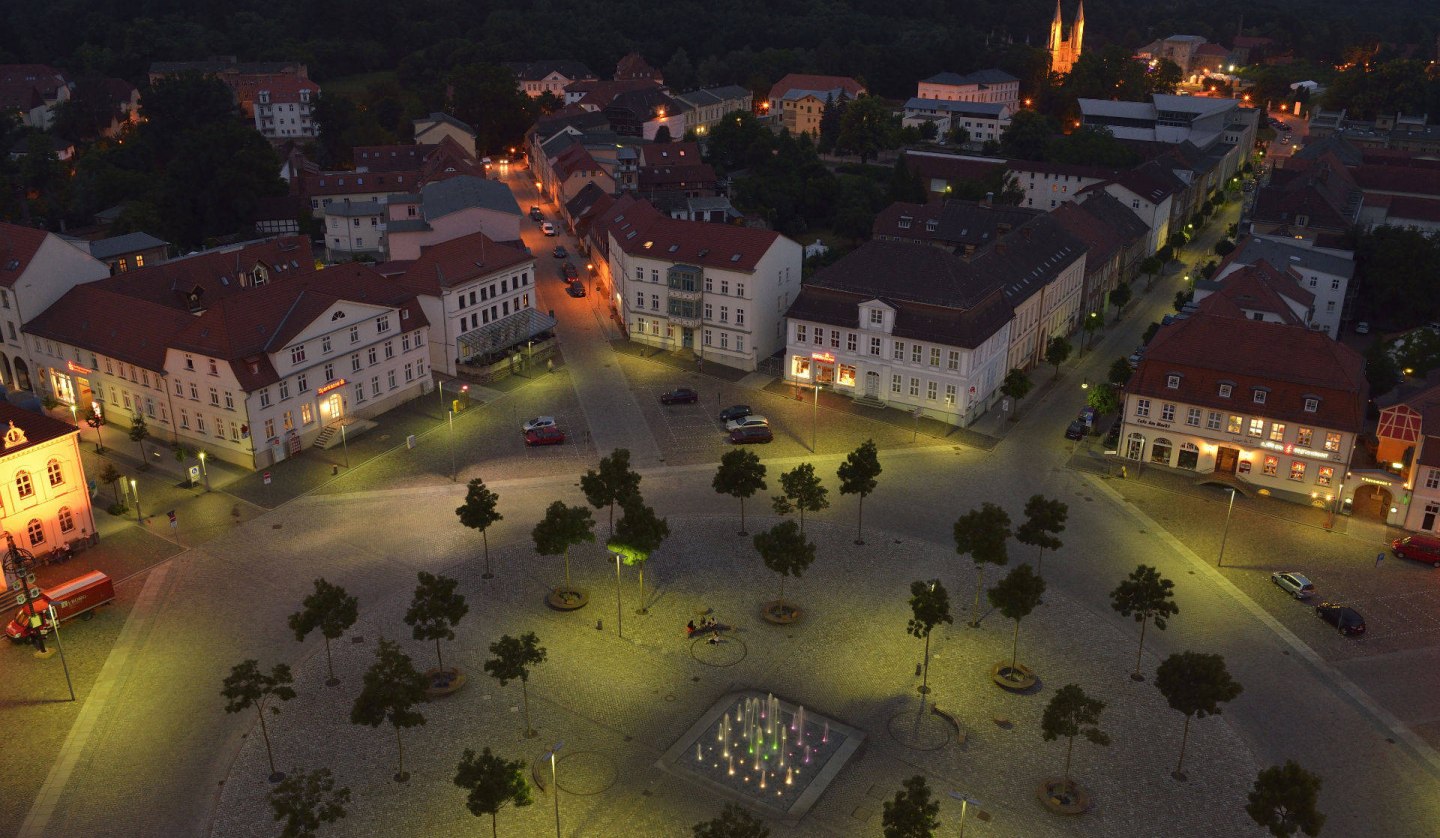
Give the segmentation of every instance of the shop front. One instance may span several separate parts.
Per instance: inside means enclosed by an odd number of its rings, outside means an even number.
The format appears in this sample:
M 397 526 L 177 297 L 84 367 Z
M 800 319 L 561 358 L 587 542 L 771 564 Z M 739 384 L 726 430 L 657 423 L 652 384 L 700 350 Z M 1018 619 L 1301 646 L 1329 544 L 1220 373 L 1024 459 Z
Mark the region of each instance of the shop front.
M 94 371 L 69 360 L 64 367 L 54 367 L 49 369 L 49 383 L 51 392 L 56 400 L 75 407 L 79 411 L 89 410 L 93 404 L 100 401 L 99 394 L 92 388 L 91 379 Z

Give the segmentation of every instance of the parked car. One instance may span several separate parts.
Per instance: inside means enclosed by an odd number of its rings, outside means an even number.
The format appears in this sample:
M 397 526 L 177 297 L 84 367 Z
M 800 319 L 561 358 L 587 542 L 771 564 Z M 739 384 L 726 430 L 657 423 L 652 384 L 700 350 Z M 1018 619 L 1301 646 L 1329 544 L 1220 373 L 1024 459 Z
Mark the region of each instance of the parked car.
M 562 271 L 564 278 L 568 281 L 574 281 L 578 279 L 578 270 L 574 264 L 567 261 L 562 266 Z
M 554 416 L 538 416 L 525 422 L 522 428 L 522 432 L 528 432 L 538 428 L 553 427 L 557 424 Z
M 541 223 L 541 230 L 544 236 L 554 236 L 558 235 L 558 231 L 554 224 L 548 221 L 546 221 Z
M 1271 574 L 1272 582 L 1298 600 L 1306 599 L 1315 593 L 1314 585 L 1304 575 L 1294 572 L 1277 572 Z
M 537 206 L 532 206 L 529 210 L 529 217 L 533 220 L 538 222 L 543 220 L 543 215 L 541 209 Z
M 566 436 L 559 428 L 552 425 L 533 429 L 526 432 L 524 437 L 526 446 L 555 445 L 564 443 Z
M 564 259 L 568 257 L 568 252 L 564 245 L 557 245 L 552 251 L 552 256 L 557 259 Z
M 573 282 L 568 285 L 566 289 L 566 293 L 573 298 L 581 298 L 586 296 L 586 291 L 582 283 L 578 282 Z
M 1370 327 L 1367 321 L 1361 321 L 1356 323 L 1354 330 L 1356 334 L 1363 335 L 1368 335 L 1370 331 Z
M 1142 359 L 1142 356 L 1140 352 L 1136 352 L 1127 357 L 1127 362 L 1132 369 L 1138 369 L 1138 365 Z
M 1065 432 L 1065 438 L 1071 440 L 1082 440 L 1087 434 L 1089 427 L 1083 419 L 1077 418 L 1070 423 Z
M 1433 567 L 1440 568 L 1440 538 L 1433 536 L 1418 534 L 1391 541 L 1392 551 L 1397 558 L 1408 559 L 1429 564 Z
M 660 402 L 663 405 L 682 404 L 695 404 L 698 400 L 698 393 L 691 388 L 681 387 L 660 395 Z
M 1112 451 L 1117 450 L 1123 424 L 1123 417 L 1117 417 L 1114 421 L 1103 442 L 1104 448 L 1108 451 Z
M 739 428 L 746 427 L 768 426 L 768 421 L 765 417 L 754 414 L 750 414 L 745 416 L 728 421 L 725 426 L 727 431 L 733 431 Z
M 728 438 L 730 443 L 737 444 L 770 443 L 773 439 L 773 434 L 769 427 L 763 425 L 738 428 L 730 432 Z
M 1340 633 L 1349 636 L 1357 636 L 1365 633 L 1366 627 L 1363 617 L 1353 608 L 1327 602 L 1323 602 L 1315 607 L 1316 616 L 1337 628 Z
M 752 412 L 750 405 L 737 404 L 726 408 L 720 412 L 719 416 L 720 422 L 727 422 L 750 415 Z

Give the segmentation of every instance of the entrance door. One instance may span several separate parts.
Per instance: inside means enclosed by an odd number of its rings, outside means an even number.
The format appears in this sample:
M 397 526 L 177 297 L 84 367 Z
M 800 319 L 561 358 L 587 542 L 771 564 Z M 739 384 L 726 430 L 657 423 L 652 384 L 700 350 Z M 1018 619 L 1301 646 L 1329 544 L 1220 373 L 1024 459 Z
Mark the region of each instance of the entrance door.
M 344 410 L 343 398 L 339 392 L 333 392 L 328 398 L 328 411 L 331 421 L 337 420 L 343 417 L 343 408 Z
M 1440 513 L 1440 505 L 1432 504 L 1426 504 L 1422 521 L 1421 529 L 1428 531 L 1434 531 L 1435 522 L 1437 517 L 1437 513 Z
M 682 329 L 682 344 L 684 348 L 689 349 L 693 348 L 694 342 L 694 329 L 686 327 Z
M 879 373 L 872 371 L 867 371 L 865 385 L 865 395 L 869 398 L 877 398 L 879 393 L 880 381 Z
M 1219 473 L 1234 474 L 1236 470 L 1236 466 L 1238 459 L 1238 450 L 1232 448 L 1220 447 L 1217 452 L 1215 471 Z

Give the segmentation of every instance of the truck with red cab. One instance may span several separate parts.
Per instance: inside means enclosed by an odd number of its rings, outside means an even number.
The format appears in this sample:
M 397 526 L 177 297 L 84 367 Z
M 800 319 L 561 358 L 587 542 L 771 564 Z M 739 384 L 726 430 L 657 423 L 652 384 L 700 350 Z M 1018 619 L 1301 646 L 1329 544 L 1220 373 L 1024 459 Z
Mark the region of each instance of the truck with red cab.
M 37 633 L 48 634 L 53 630 L 48 609 L 53 606 L 58 620 L 62 622 L 83 615 L 87 619 L 93 616 L 94 609 L 113 601 L 115 597 L 113 582 L 109 576 L 99 571 L 92 571 L 43 591 L 32 603 L 20 604 L 5 629 L 7 636 L 15 643 L 28 641 Z M 39 627 L 30 625 L 32 612 L 39 620 Z

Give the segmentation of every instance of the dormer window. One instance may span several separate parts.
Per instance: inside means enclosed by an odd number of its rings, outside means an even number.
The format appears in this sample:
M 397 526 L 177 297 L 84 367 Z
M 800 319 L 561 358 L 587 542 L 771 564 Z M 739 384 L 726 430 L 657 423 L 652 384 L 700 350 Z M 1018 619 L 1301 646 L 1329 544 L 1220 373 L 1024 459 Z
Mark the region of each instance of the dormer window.
M 1252 390 L 1253 398 L 1253 402 L 1257 404 L 1266 404 L 1267 391 L 1261 388 L 1257 388 Z
M 270 104 L 270 92 L 267 90 L 259 91 L 259 100 L 261 104 Z
M 879 309 L 869 309 L 869 323 L 872 325 L 883 325 L 883 312 Z
M 910 229 L 912 221 L 912 217 L 908 216 L 901 216 L 898 222 L 898 227 L 901 229 Z
M 1313 413 L 1318 412 L 1319 399 L 1312 397 L 1305 397 L 1303 407 L 1304 411 Z
M 1232 385 L 1227 383 L 1220 383 L 1218 390 L 1218 395 L 1222 398 L 1229 398 L 1232 394 Z
M 935 232 L 938 228 L 938 221 L 934 219 L 930 219 L 926 221 L 926 231 L 931 233 Z
M 1179 389 L 1181 380 L 1181 376 L 1177 374 L 1171 374 L 1167 376 L 1166 385 L 1168 389 Z

